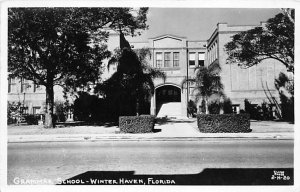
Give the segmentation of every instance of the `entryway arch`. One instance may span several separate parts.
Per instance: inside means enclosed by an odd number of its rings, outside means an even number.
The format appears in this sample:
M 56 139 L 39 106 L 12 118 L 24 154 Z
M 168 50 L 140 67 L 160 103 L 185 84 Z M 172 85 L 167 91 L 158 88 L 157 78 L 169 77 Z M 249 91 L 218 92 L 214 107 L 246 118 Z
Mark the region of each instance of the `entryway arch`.
M 181 116 L 181 89 L 179 86 L 172 84 L 162 84 L 164 85 L 160 85 L 155 88 L 155 107 L 156 109 L 155 114 L 158 116 Z

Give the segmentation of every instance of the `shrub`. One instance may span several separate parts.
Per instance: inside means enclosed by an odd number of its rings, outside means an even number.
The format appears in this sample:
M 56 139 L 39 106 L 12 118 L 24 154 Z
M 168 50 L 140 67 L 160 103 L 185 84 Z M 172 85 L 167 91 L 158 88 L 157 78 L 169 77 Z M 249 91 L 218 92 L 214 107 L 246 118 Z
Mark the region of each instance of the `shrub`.
M 196 117 L 197 109 L 195 102 L 191 100 L 189 100 L 187 110 L 189 116 Z
M 38 125 L 38 121 L 40 120 L 40 115 L 25 115 L 24 117 L 27 124 L 30 125 Z
M 202 114 L 198 114 L 197 117 L 198 129 L 199 127 L 200 132 L 211 133 L 221 133 L 228 132 L 232 133 L 243 132 L 249 132 L 251 131 L 250 126 L 250 119 L 249 114 L 210 114 L 206 115 Z
M 282 119 L 286 121 L 294 122 L 294 97 L 293 97 L 289 99 L 284 96 L 285 95 L 280 95 L 281 105 Z
M 258 119 L 258 112 L 257 108 L 253 105 L 252 106 L 251 102 L 247 99 L 244 100 L 245 108 L 245 112 L 249 114 L 250 114 L 250 118 L 253 119 Z
M 216 101 L 211 101 L 208 106 L 209 113 L 212 114 L 220 114 L 220 113 L 222 109 L 224 114 L 229 114 L 233 113 L 231 100 L 228 98 L 224 98 L 224 100 L 222 101 L 214 100 Z
M 229 114 L 233 113 L 232 107 L 232 103 L 230 99 L 229 98 L 225 98 L 223 102 L 223 108 L 224 114 Z
M 17 120 L 21 118 L 21 114 L 20 110 L 21 104 L 20 102 L 7 102 L 7 124 L 11 124 L 19 122 Z
M 120 130 L 121 132 L 130 133 L 148 133 L 153 131 L 154 127 L 154 116 L 148 115 L 143 115 L 139 116 L 120 116 L 119 119 L 119 124 Z
M 54 104 L 55 112 L 54 116 L 55 120 L 55 122 L 64 122 L 66 121 L 67 109 L 67 108 L 64 102 L 60 101 L 55 101 Z
M 210 114 L 219 114 L 220 113 L 221 105 L 220 107 L 220 102 L 218 101 L 213 101 L 209 103 L 208 108 Z
M 245 112 L 249 114 L 250 114 L 250 119 L 261 120 L 272 120 L 276 117 L 273 116 L 272 105 L 268 104 L 269 103 L 264 102 L 260 105 L 256 104 L 250 104 L 252 103 L 248 100 L 246 99 L 244 100 L 245 104 Z

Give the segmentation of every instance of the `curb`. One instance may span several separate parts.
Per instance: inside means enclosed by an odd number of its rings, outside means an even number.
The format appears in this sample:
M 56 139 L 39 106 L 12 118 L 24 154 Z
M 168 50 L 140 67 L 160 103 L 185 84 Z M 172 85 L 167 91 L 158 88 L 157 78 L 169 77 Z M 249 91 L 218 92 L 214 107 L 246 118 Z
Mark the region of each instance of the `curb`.
M 8 136 L 8 143 L 17 143 L 38 142 L 72 142 L 95 141 L 184 141 L 182 140 L 189 141 L 193 141 L 217 139 L 246 139 L 277 140 L 294 140 L 294 133 L 274 133 L 270 134 L 260 133 L 251 134 L 247 133 L 243 134 L 239 133 L 203 133 L 198 135 L 188 136 L 190 135 L 182 136 L 175 135 L 171 136 L 157 135 L 156 136 L 150 135 L 144 135 L 140 134 L 138 135 L 134 134 L 106 135 L 102 134 L 94 135 L 14 135 Z

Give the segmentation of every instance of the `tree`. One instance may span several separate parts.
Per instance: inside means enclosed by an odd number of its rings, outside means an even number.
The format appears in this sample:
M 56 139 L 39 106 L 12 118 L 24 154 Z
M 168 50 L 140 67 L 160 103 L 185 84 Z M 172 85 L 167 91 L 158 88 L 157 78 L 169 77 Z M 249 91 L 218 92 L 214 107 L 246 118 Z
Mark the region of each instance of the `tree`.
M 285 120 L 291 121 L 294 122 L 294 85 L 293 81 L 289 80 L 289 78 L 284 73 L 280 73 L 278 78 L 276 79 L 275 80 L 275 86 L 279 93 L 279 95 L 281 103 L 280 107 L 281 111 L 280 110 L 281 117 Z
M 114 111 L 117 113 L 116 116 L 125 115 L 133 115 L 134 113 L 138 116 L 141 111 L 141 103 L 148 103 L 148 99 L 154 92 L 154 85 L 153 78 L 161 78 L 165 79 L 165 74 L 159 70 L 154 68 L 150 67 L 147 62 L 147 56 L 151 54 L 149 49 L 145 48 L 137 50 L 132 50 L 128 47 L 126 47 L 121 50 L 116 50 L 116 55 L 112 58 L 111 62 L 117 62 L 117 71 L 107 80 L 95 87 L 95 91 L 104 95 L 108 98 L 111 98 L 111 104 L 116 106 L 118 108 Z
M 32 81 L 36 84 L 45 86 L 46 90 L 46 118 L 45 127 L 54 127 L 53 116 L 54 93 L 53 90 L 54 85 L 60 85 L 67 89 L 81 87 L 91 82 L 96 82 L 99 80 L 101 73 L 102 60 L 110 56 L 105 44 L 109 34 L 105 29 L 107 28 L 116 29 L 122 28 L 125 33 L 133 35 L 139 34 L 141 30 L 147 28 L 146 21 L 147 8 L 141 8 L 137 10 L 130 8 L 10 8 L 8 16 L 8 67 L 10 76 L 24 78 Z
M 295 13 L 295 9 L 289 8 L 281 8 L 281 9 L 285 15 L 289 18 L 289 19 L 294 25 L 295 21 L 294 15 Z
M 205 110 L 206 114 L 209 114 L 208 102 L 210 97 L 214 95 L 221 96 L 219 97 L 223 96 L 223 86 L 221 82 L 221 78 L 219 74 L 221 70 L 220 65 L 217 63 L 213 63 L 207 67 L 205 66 L 199 66 L 194 70 L 196 71 L 195 78 L 189 79 L 185 79 L 182 83 L 182 88 L 186 83 L 190 82 L 195 84 L 195 88 L 194 88 L 193 92 L 196 92 L 195 97 L 196 95 L 195 101 L 196 103 L 201 99 L 205 101 Z
M 288 71 L 294 72 L 294 9 L 284 9 L 284 13 L 277 14 L 274 18 L 270 18 L 266 23 L 265 26 L 260 27 L 256 27 L 247 31 L 241 32 L 236 34 L 232 37 L 232 41 L 226 44 L 225 48 L 229 56 L 227 61 L 231 63 L 237 63 L 241 66 L 246 68 L 260 63 L 262 60 L 271 58 L 276 60 L 280 62 L 285 65 Z

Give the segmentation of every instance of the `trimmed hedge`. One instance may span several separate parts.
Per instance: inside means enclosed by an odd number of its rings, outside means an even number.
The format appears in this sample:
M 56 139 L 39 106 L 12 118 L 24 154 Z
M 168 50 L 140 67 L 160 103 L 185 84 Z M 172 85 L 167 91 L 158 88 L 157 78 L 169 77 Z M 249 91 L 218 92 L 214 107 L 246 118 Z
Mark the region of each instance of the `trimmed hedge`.
M 250 125 L 250 115 L 248 114 L 200 114 L 198 115 L 197 116 L 197 124 L 200 131 L 200 132 L 209 133 L 228 133 L 251 132 Z
M 143 115 L 141 116 L 120 116 L 119 119 L 119 127 L 121 132 L 130 133 L 146 133 L 153 132 L 154 126 L 154 116 L 148 115 Z

